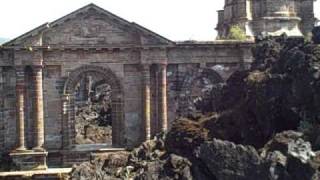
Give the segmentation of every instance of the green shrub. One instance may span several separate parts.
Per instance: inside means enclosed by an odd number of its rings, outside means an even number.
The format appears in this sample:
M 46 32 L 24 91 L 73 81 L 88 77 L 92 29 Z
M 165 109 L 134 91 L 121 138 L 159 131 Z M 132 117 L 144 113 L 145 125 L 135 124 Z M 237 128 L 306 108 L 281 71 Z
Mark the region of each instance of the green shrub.
M 229 35 L 228 33 L 227 39 L 232 40 L 246 40 L 246 36 L 245 31 L 241 29 L 238 25 L 235 25 L 231 26 L 231 27 L 229 31 Z

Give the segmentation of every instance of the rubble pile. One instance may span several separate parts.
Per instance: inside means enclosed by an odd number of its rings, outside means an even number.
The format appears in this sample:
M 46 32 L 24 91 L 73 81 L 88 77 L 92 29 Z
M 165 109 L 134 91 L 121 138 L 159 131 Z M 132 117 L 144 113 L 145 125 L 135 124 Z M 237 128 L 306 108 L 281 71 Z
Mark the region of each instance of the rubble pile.
M 251 146 L 237 145 L 231 142 L 214 139 L 201 143 L 197 146 L 189 148 L 192 153 L 187 156 L 182 156 L 178 154 L 172 153 L 164 146 L 166 138 L 162 135 L 157 136 L 154 140 L 144 142 L 142 145 L 130 152 L 126 152 L 111 154 L 105 157 L 100 157 L 74 167 L 71 175 L 71 179 L 112 179 L 163 180 L 189 180 L 193 179 L 204 180 L 210 179 L 225 180 L 232 180 L 236 179 L 243 180 L 255 180 L 258 178 L 262 180 L 316 180 L 320 178 L 320 151 L 316 152 L 312 151 L 310 143 L 302 140 L 303 134 L 293 131 L 285 131 L 277 135 L 262 148 L 258 150 Z
M 111 144 L 112 140 L 112 127 L 111 118 L 108 116 L 112 116 L 110 111 L 109 113 L 107 109 L 105 112 L 103 106 L 96 103 L 96 104 L 85 106 L 79 109 L 75 120 L 76 121 L 75 125 L 76 133 L 76 143 L 79 144 L 95 144 L 104 143 Z
M 276 135 L 284 137 L 289 141 L 287 144 L 283 142 L 278 150 L 275 146 L 274 149 L 266 154 L 260 154 L 256 149 L 251 146 L 236 145 L 233 143 L 227 141 L 223 141 L 215 139 L 213 141 L 204 143 L 200 148 L 199 157 L 207 166 L 217 179 L 226 180 L 232 180 L 237 179 L 242 180 L 255 180 L 258 178 L 261 180 L 315 180 L 320 178 L 319 173 L 319 155 L 317 155 L 311 149 L 310 143 L 306 142 L 302 139 L 294 140 L 291 135 L 297 133 L 295 132 L 289 131 Z M 285 146 L 287 149 L 284 154 L 281 151 Z M 278 141 L 276 138 L 270 141 Z M 263 147 L 260 151 L 266 151 Z
M 74 167 L 71 173 L 71 179 L 107 179 L 105 180 L 114 179 L 139 179 L 143 180 L 154 179 L 183 179 L 187 180 L 192 179 L 191 170 L 190 171 L 191 164 L 189 160 L 183 157 L 173 154 L 168 154 L 164 145 L 164 135 L 158 135 L 152 140 L 145 142 L 140 146 L 131 152 L 127 152 L 110 154 L 105 157 L 100 157 L 87 162 L 83 163 L 78 166 Z

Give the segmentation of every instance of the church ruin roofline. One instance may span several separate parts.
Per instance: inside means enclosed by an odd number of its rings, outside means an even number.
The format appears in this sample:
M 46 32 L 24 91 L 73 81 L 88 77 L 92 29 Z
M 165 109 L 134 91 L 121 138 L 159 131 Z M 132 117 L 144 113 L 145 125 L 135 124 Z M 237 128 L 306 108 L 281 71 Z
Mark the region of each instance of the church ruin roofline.
M 5 46 L 0 47 L 0 49 L 7 50 L 29 50 L 31 47 L 33 51 L 42 50 L 52 51 L 55 50 L 67 50 L 74 51 L 78 50 L 95 51 L 105 50 L 110 51 L 118 50 L 137 49 L 137 50 L 142 49 L 164 49 L 177 48 L 200 47 L 213 47 L 213 46 L 218 48 L 221 47 L 225 47 L 229 48 L 233 46 L 248 47 L 253 46 L 251 45 L 255 43 L 253 40 L 247 39 L 249 40 L 238 41 L 240 40 L 225 40 L 203 41 L 175 41 L 173 45 L 144 45 L 128 44 L 120 46 L 110 45 L 64 45 L 58 44 L 60 45 L 40 46 L 27 46 L 29 47 L 19 45 Z
M 255 42 L 252 40 L 246 40 L 242 41 L 234 40 L 217 40 L 213 41 L 178 41 L 176 42 L 176 46 L 172 48 L 212 48 L 237 48 L 241 47 L 246 48 L 251 48 Z
M 39 33 L 43 31 L 43 30 L 48 28 L 49 22 L 45 23 L 25 33 L 11 40 L 9 40 L 9 41 L 2 44 L 3 47 L 8 46 L 12 46 L 14 42 L 19 41 L 17 40 L 23 39 L 27 37 L 34 36 L 34 35 Z
M 106 10 L 92 3 L 89 4 L 64 16 L 52 22 L 48 22 L 38 27 L 11 40 L 1 45 L 4 46 L 13 46 L 25 38 L 34 36 L 44 32 L 52 27 L 58 26 L 59 25 L 73 18 L 78 14 L 83 13 L 92 8 L 96 10 L 100 13 L 105 15 L 115 20 L 120 24 L 124 26 L 131 27 L 135 29 L 143 34 L 150 36 L 152 36 L 158 39 L 162 42 L 167 44 L 168 45 L 173 45 L 175 41 L 172 41 L 148 29 L 147 29 L 140 25 L 134 22 L 130 22 Z
M 249 44 L 254 43 L 254 40 L 250 39 L 246 39 L 248 40 L 222 40 L 206 41 L 191 41 L 193 40 L 189 41 L 190 40 L 186 41 L 176 41 L 175 43 L 178 45 L 218 45 L 235 44 Z
M 109 51 L 115 50 L 134 49 L 144 49 L 159 48 L 161 49 L 173 47 L 176 45 L 138 45 L 134 44 L 118 45 L 81 45 L 83 44 L 75 45 L 70 45 L 56 44 L 58 45 L 54 45 L 32 46 L 25 46 L 19 45 L 3 46 L 0 48 L 5 49 L 24 50 L 29 50 L 27 49 L 32 48 L 32 50 L 49 50 L 47 51 L 54 50 L 111 50 Z

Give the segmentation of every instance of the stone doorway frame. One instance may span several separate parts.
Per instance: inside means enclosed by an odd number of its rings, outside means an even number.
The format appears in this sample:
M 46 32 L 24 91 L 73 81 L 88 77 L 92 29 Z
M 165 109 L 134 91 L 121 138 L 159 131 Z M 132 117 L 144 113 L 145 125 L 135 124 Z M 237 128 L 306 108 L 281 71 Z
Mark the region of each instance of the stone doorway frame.
M 116 148 L 125 146 L 124 141 L 124 108 L 123 103 L 124 101 L 123 88 L 117 76 L 107 67 L 98 66 L 92 65 L 84 65 L 75 69 L 70 72 L 66 81 L 65 81 L 63 93 L 62 98 L 62 121 L 63 149 L 70 149 L 74 148 L 76 144 L 75 141 L 76 134 L 75 133 L 75 114 L 76 116 L 75 107 L 75 98 L 74 94 L 77 83 L 86 75 L 99 76 L 103 78 L 111 87 L 111 92 L 112 124 L 112 147 Z

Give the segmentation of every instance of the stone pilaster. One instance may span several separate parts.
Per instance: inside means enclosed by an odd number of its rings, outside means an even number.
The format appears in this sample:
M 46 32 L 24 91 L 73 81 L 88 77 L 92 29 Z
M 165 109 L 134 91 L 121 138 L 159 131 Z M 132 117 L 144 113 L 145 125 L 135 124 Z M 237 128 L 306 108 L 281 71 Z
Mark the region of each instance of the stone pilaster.
M 35 127 L 34 131 L 35 131 L 35 145 L 33 149 L 37 151 L 43 151 L 44 149 L 43 144 L 44 146 L 44 119 L 43 100 L 43 92 L 42 73 L 43 67 L 40 65 L 36 66 L 33 66 L 33 79 L 35 95 L 34 102 L 34 115 L 35 121 L 34 123 Z
M 16 120 L 17 128 L 16 126 L 17 136 L 17 146 L 15 150 L 18 151 L 24 151 L 26 150 L 25 143 L 25 71 L 24 66 L 16 66 L 16 112 Z
M 160 107 L 159 108 L 160 113 L 159 113 L 161 125 L 161 131 L 167 131 L 168 124 L 167 119 L 167 74 L 167 64 L 159 64 L 160 76 L 159 75 L 160 80 L 160 84 L 159 89 L 160 93 L 159 100 Z
M 143 71 L 143 106 L 144 126 L 144 140 L 150 140 L 151 138 L 151 103 L 150 84 L 150 65 L 148 64 L 144 64 L 142 65 Z

